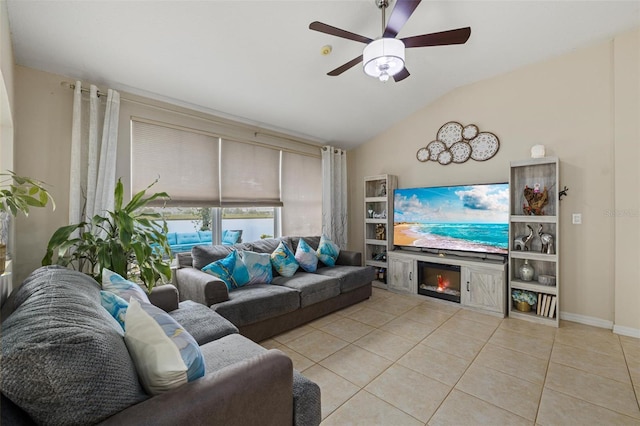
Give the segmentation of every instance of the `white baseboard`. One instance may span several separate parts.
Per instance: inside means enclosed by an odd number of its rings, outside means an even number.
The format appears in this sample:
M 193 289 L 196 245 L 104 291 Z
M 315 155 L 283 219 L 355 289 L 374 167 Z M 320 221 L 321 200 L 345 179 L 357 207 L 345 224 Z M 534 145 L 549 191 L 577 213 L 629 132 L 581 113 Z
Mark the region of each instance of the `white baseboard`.
M 634 328 L 616 325 L 614 325 L 613 330 L 613 332 L 617 334 L 636 338 L 640 338 L 640 329 L 636 329 Z
M 635 328 L 616 325 L 611 321 L 609 321 L 598 318 L 565 312 L 560 312 L 560 319 L 583 324 L 611 330 L 616 334 L 637 338 L 640 338 L 640 329 L 635 329 Z
M 566 312 L 560 312 L 560 319 L 579 323 L 596 327 L 612 330 L 614 325 L 612 321 L 609 321 L 598 318 L 577 314 Z

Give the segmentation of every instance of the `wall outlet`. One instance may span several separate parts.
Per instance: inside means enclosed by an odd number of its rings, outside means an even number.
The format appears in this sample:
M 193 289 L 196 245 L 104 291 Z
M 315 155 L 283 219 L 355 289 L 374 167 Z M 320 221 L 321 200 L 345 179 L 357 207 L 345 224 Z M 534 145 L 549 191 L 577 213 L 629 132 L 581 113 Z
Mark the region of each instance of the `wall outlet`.
M 572 223 L 575 224 L 582 224 L 582 217 L 581 213 L 573 213 L 572 216 Z

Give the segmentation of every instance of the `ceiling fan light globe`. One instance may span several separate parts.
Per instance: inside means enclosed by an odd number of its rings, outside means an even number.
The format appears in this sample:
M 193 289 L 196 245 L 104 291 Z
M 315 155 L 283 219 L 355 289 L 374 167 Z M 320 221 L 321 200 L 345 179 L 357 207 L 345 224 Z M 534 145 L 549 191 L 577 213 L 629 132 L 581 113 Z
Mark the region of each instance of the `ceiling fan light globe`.
M 400 72 L 404 67 L 404 61 L 405 57 L 404 52 L 405 47 L 403 41 L 393 38 L 382 38 L 373 41 L 366 46 L 363 52 L 363 69 L 366 74 L 373 77 L 378 78 L 382 81 L 381 74 L 386 74 L 387 78 Z

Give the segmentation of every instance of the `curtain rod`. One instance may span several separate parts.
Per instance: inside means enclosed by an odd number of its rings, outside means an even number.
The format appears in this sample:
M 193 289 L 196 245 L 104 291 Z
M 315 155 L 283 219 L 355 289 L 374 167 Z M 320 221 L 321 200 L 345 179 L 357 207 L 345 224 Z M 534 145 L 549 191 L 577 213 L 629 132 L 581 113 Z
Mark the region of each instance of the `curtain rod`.
M 161 110 L 178 114 L 189 117 L 222 125 L 229 125 L 240 126 L 244 125 L 249 126 L 251 125 L 240 122 L 230 123 L 224 121 L 216 120 L 163 107 L 149 103 L 134 99 L 126 98 L 128 97 L 120 95 L 120 100 L 129 102 Z M 319 149 L 319 145 L 313 143 L 282 135 L 271 134 L 269 131 L 259 131 L 262 129 L 254 130 L 254 138 L 259 135 L 287 140 L 296 143 L 305 145 Z M 60 85 L 69 89 L 75 90 L 75 84 L 67 81 L 62 81 Z M 97 95 L 98 97 L 107 96 L 107 94 L 98 90 Z M 90 90 L 82 87 L 81 92 L 86 93 L 90 93 Z

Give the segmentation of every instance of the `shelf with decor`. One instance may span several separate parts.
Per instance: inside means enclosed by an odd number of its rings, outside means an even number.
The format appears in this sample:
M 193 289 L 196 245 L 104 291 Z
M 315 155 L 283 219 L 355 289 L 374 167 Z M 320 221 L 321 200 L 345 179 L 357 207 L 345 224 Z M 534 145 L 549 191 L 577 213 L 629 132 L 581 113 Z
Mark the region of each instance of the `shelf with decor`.
M 387 253 L 393 249 L 393 219 L 392 215 L 393 203 L 393 192 L 397 185 L 397 177 L 392 175 L 384 174 L 364 178 L 364 264 L 376 268 L 376 279 L 373 284 L 378 287 L 386 288 L 388 266 Z
M 509 316 L 554 326 L 559 326 L 560 292 L 560 258 L 559 254 L 560 242 L 560 206 L 558 195 L 560 162 L 555 156 L 511 162 L 509 187 L 510 197 L 509 238 L 510 242 L 509 259 L 509 291 L 510 301 Z

